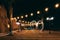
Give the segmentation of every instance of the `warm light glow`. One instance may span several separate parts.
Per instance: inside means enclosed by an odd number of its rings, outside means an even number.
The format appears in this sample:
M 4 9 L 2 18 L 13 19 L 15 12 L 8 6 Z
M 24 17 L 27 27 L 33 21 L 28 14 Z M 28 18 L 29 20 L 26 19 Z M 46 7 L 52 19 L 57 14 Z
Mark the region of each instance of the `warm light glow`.
M 45 8 L 46 13 L 47 12 L 49 8 Z
M 16 17 L 13 18 L 16 20 Z
M 25 15 L 25 17 L 28 17 L 28 15 Z
M 21 26 L 26 26 L 23 24 L 21 24 Z
M 16 18 L 19 19 L 19 17 Z
M 23 18 L 23 16 L 20 17 Z
M 59 6 L 58 2 L 56 5 L 55 3 L 55 8 L 58 8 Z
M 23 20 L 22 22 L 24 22 Z
M 8 25 L 7 25 L 9 29 L 10 27 L 9 23 Z
M 27 23 L 27 21 L 24 22 Z
M 33 13 L 31 13 L 31 16 L 33 16 Z
M 36 23 L 36 27 L 38 27 L 38 23 Z
M 54 17 L 49 18 L 48 16 L 46 19 L 47 20 L 54 20 Z
M 47 17 L 46 20 L 49 20 L 49 17 Z
M 54 20 L 54 17 L 51 17 L 50 20 Z
M 21 22 L 21 20 L 18 21 Z
M 14 20 L 17 21 L 16 17 L 14 17 Z
M 15 23 L 18 25 L 21 23 L 17 22 Z
M 40 11 L 37 11 L 37 14 L 40 14 Z
M 14 20 L 14 18 L 11 18 L 11 20 Z

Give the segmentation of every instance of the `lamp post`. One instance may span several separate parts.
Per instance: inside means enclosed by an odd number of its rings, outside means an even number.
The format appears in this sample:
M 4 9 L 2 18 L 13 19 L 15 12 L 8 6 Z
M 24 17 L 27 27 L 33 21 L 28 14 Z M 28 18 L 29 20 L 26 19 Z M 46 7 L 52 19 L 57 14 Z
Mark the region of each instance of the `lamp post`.
M 49 18 L 51 17 L 47 17 L 46 20 L 49 21 L 49 30 L 49 34 L 51 34 L 50 27 L 50 23 L 51 25 L 50 21 L 53 21 L 54 19 L 54 17 Z

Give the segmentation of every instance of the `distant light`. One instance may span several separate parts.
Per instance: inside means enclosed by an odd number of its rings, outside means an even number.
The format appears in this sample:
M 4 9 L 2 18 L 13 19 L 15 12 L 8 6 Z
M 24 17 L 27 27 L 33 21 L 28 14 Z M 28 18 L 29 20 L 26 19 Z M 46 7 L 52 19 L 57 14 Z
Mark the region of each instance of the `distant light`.
M 55 3 L 55 8 L 58 8 L 59 6 L 58 2 L 56 5 Z
M 27 23 L 27 21 L 24 22 Z
M 47 17 L 46 20 L 49 20 L 49 17 Z
M 19 19 L 19 17 L 16 18 Z
M 21 23 L 17 22 L 15 23 L 18 25 Z
M 17 21 L 16 17 L 14 17 L 14 20 Z
M 10 27 L 9 23 L 8 25 L 7 25 L 9 29 Z
M 31 16 L 33 16 L 33 13 L 31 13 Z
M 28 15 L 25 15 L 25 17 L 28 17 Z
M 46 20 L 54 20 L 54 17 L 49 18 L 51 17 L 47 17 Z
M 45 8 L 46 13 L 47 12 L 49 8 Z
M 23 20 L 22 22 L 24 22 Z
M 37 14 L 40 14 L 40 11 L 37 11 Z
M 23 16 L 20 17 L 23 18 Z
M 51 17 L 51 20 L 54 20 L 54 17 Z
M 11 18 L 11 20 L 14 20 L 14 18 Z
M 21 20 L 18 21 L 21 22 Z

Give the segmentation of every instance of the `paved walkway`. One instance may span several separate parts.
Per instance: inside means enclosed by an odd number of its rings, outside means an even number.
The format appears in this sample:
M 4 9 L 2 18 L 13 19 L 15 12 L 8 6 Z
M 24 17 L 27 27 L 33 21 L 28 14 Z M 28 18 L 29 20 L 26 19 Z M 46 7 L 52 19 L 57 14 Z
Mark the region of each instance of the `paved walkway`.
M 0 37 L 2 37 L 8 35 L 8 33 L 0 33 Z
M 60 40 L 60 32 L 58 31 L 51 31 L 51 34 L 49 34 L 49 31 L 42 31 L 42 32 L 39 30 L 24 30 L 20 31 L 16 30 L 17 31 L 13 31 L 11 32 L 15 35 L 13 36 L 9 36 L 3 35 L 5 36 L 0 38 L 2 40 Z M 5 34 L 3 33 L 4 34 L 0 34 L 1 35 Z

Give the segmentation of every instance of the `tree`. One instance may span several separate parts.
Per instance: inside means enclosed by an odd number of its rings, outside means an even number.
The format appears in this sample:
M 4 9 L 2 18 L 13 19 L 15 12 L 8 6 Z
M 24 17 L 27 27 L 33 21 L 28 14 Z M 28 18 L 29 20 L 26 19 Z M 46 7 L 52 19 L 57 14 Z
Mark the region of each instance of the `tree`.
M 9 33 L 10 37 L 12 34 L 12 30 L 11 21 L 10 17 L 11 18 L 10 8 L 14 6 L 11 4 L 13 4 L 15 0 L 3 0 L 6 2 L 5 6 L 6 4 L 7 13 L 9 20 L 10 27 L 9 30 L 10 32 Z

